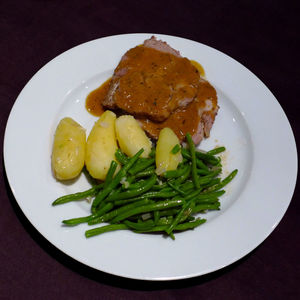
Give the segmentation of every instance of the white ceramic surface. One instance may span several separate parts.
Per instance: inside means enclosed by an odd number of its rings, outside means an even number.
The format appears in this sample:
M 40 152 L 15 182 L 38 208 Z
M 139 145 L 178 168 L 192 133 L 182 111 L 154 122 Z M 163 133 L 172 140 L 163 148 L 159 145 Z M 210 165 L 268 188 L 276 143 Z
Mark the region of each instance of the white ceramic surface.
M 217 89 L 220 109 L 209 139 L 201 143 L 201 148 L 206 150 L 218 145 L 225 145 L 227 150 L 224 156 L 224 176 L 233 169 L 239 168 L 238 177 L 226 188 L 227 192 L 221 199 L 222 210 L 205 214 L 207 222 L 194 230 L 176 234 L 176 241 L 157 235 L 139 235 L 125 231 L 113 232 L 89 239 L 84 238 L 84 231 L 89 227 L 85 224 L 70 228 L 61 226 L 61 220 L 89 214 L 89 205 L 85 202 L 71 203 L 52 208 L 51 203 L 59 196 L 88 188 L 89 184 L 83 175 L 76 181 L 66 184 L 56 181 L 51 174 L 50 157 L 54 131 L 60 119 L 66 116 L 72 117 L 89 131 L 96 119 L 85 110 L 85 99 L 88 93 L 97 87 L 109 77 L 118 63 L 123 53 L 133 46 L 140 44 L 153 34 L 129 34 L 102 38 L 75 47 L 55 58 L 37 72 L 24 88 L 15 102 L 7 124 L 4 143 L 4 161 L 9 182 L 14 195 L 22 211 L 37 230 L 54 245 L 72 258 L 96 269 L 124 277 L 149 280 L 169 280 L 185 278 L 201 275 L 220 269 L 238 260 L 259 245 L 275 228 L 283 216 L 290 202 L 294 190 L 297 173 L 297 155 L 294 137 L 288 121 L 278 102 L 265 85 L 251 72 L 232 58 L 214 49 L 199 43 L 181 38 L 157 34 L 157 37 L 167 42 L 184 56 L 197 61 L 203 65 L 207 78 Z

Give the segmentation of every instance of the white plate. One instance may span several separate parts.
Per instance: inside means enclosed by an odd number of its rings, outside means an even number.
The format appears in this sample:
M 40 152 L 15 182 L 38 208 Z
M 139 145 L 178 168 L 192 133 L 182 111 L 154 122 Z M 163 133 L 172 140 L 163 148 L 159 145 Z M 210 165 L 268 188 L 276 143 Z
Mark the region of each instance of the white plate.
M 207 78 L 217 88 L 220 109 L 210 137 L 201 144 L 201 149 L 208 149 L 217 145 L 225 145 L 227 148 L 225 168 L 228 172 L 238 167 L 239 174 L 227 188 L 227 192 L 221 200 L 222 210 L 218 212 L 211 212 L 206 215 L 207 222 L 194 230 L 176 234 L 176 241 L 157 235 L 138 235 L 127 231 L 113 232 L 89 239 L 84 238 L 84 231 L 89 227 L 85 224 L 71 228 L 61 226 L 61 220 L 89 214 L 89 205 L 85 202 L 71 203 L 56 207 L 51 206 L 52 201 L 64 194 L 82 190 L 89 186 L 84 176 L 67 185 L 56 181 L 51 174 L 50 159 L 53 134 L 59 120 L 66 116 L 72 117 L 89 131 L 96 119 L 85 110 L 85 99 L 88 93 L 97 87 L 110 76 L 125 51 L 149 38 L 152 34 L 129 34 L 102 38 L 78 46 L 56 57 L 35 74 L 22 91 L 13 107 L 6 128 L 4 146 L 4 157 L 7 176 L 14 195 L 23 212 L 37 230 L 54 245 L 69 256 L 91 267 L 109 273 L 130 278 L 150 280 L 169 280 L 192 277 L 215 271 L 236 261 L 258 246 L 274 229 L 284 215 L 292 196 L 297 176 L 297 156 L 295 142 L 288 120 L 275 98 L 263 83 L 245 67 L 223 53 L 202 44 L 182 38 L 156 34 L 157 37 L 166 41 L 185 56 L 201 63 L 205 69 Z

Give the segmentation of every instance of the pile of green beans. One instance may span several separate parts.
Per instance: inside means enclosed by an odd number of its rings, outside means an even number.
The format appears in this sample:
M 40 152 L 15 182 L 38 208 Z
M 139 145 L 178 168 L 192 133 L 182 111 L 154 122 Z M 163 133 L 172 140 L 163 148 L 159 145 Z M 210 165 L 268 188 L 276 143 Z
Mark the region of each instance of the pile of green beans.
M 112 161 L 106 178 L 104 182 L 96 185 L 86 191 L 60 197 L 53 202 L 53 206 L 70 202 L 83 200 L 92 196 L 91 215 L 64 220 L 61 222 L 67 226 L 73 226 L 83 223 L 91 225 L 107 223 L 103 226 L 94 228 L 86 231 L 84 236 L 89 237 L 116 230 L 129 230 L 139 233 L 161 232 L 175 239 L 174 232 L 192 229 L 204 223 L 206 219 L 200 218 L 198 214 L 202 214 L 210 210 L 220 210 L 220 198 L 225 192 L 224 187 L 237 175 L 237 168 L 223 179 L 219 178 L 222 171 L 222 162 L 218 154 L 226 150 L 225 147 L 218 147 L 207 152 L 197 151 L 189 133 L 186 136 L 188 147 L 183 149 L 179 144 L 172 149 L 171 153 L 175 154 L 180 151 L 184 159 L 178 166 L 176 170 L 167 171 L 159 177 L 155 172 L 155 147 L 151 152 L 149 158 L 140 158 L 143 148 L 132 157 L 127 157 L 119 148 L 116 152 L 115 156 L 121 166 L 116 174 L 117 161 Z

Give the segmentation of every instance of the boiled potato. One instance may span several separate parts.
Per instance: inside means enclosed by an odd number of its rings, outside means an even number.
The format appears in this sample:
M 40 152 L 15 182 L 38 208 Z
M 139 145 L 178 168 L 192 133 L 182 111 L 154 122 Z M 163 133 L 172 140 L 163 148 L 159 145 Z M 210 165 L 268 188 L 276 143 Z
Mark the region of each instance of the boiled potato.
M 141 157 L 148 157 L 151 150 L 152 144 L 149 138 L 148 138 L 138 122 L 133 116 L 128 115 L 124 115 L 117 118 L 116 123 L 116 134 L 119 145 L 122 151 L 127 155 L 131 157 L 134 155 L 143 147 L 144 151 L 141 155 Z
M 72 179 L 79 175 L 84 165 L 85 154 L 86 140 L 86 133 L 84 128 L 82 127 L 75 121 L 71 118 L 67 117 L 61 120 L 58 125 L 55 133 L 51 159 L 52 169 L 55 177 L 60 180 L 65 180 Z
M 176 169 L 178 165 L 182 160 L 182 155 L 180 151 L 176 154 L 172 154 L 171 152 L 173 148 L 176 144 L 179 144 L 179 140 L 175 133 L 169 128 L 163 128 L 160 132 L 156 148 L 156 173 L 159 175 L 163 174 L 165 171 L 172 170 L 176 170 Z
M 112 160 L 116 161 L 115 156 L 115 152 L 117 149 L 117 144 L 115 132 L 115 124 L 116 116 L 112 111 L 107 110 L 102 114 L 98 120 L 94 125 L 88 137 L 87 142 L 85 162 L 87 170 L 88 170 L 91 176 L 97 179 L 103 180 L 105 179 Z

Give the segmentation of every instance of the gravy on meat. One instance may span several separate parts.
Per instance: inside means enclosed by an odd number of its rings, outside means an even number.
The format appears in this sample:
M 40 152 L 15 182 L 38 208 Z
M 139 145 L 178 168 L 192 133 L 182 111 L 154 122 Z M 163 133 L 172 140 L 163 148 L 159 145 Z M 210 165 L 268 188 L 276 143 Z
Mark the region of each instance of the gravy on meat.
M 181 141 L 183 140 L 187 132 L 189 132 L 196 137 L 198 132 L 204 129 L 200 128 L 199 127 L 201 115 L 209 114 L 214 121 L 214 110 L 217 109 L 217 98 L 215 89 L 205 80 L 200 80 L 196 99 L 186 106 L 178 109 L 163 122 L 155 122 L 148 119 L 137 118 L 144 130 L 148 133 L 150 137 L 157 139 L 160 131 L 163 127 L 168 127 L 172 129 Z M 107 95 L 112 78 L 108 78 L 103 84 L 88 95 L 86 101 L 86 108 L 93 116 L 100 116 L 106 109 L 101 105 Z M 206 76 L 203 68 L 197 61 L 190 61 L 198 70 L 202 78 Z M 208 109 L 206 113 L 206 106 L 210 106 Z M 206 136 L 205 131 L 201 134 Z M 196 139 L 195 142 L 199 142 Z
M 180 107 L 185 106 L 193 100 L 197 92 L 200 77 L 198 69 L 185 57 L 178 56 L 141 45 L 128 50 L 123 56 L 114 72 L 113 79 L 111 85 L 111 92 L 102 104 L 109 109 L 119 109 L 129 114 L 142 118 L 148 118 L 157 122 L 165 121 L 173 111 Z

